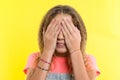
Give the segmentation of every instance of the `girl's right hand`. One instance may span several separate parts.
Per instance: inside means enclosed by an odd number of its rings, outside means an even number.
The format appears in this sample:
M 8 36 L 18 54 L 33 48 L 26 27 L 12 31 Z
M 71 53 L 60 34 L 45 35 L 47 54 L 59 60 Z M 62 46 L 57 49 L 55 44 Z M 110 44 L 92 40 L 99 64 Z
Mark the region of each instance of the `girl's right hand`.
M 56 46 L 57 37 L 60 31 L 60 19 L 56 18 L 54 18 L 50 23 L 48 26 L 46 32 L 44 28 L 43 29 L 43 37 L 44 45 L 43 52 L 45 52 L 53 55 L 55 50 Z

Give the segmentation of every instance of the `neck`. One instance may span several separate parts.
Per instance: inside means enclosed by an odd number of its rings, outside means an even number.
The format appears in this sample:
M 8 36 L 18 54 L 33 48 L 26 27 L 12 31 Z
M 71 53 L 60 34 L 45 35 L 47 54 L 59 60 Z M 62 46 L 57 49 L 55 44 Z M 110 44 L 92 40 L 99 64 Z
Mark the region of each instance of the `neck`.
M 64 53 L 59 53 L 55 52 L 54 54 L 55 56 L 64 57 L 68 57 L 69 55 L 69 53 L 68 52 Z

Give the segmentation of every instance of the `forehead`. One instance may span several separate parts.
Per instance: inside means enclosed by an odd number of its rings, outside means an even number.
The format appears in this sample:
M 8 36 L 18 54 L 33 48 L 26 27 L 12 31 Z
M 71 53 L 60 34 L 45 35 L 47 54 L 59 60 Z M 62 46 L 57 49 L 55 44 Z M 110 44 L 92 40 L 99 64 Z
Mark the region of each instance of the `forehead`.
M 60 13 L 62 14 L 57 14 L 55 18 L 57 19 L 61 19 L 66 18 L 72 20 L 72 19 L 71 15 L 67 14 Z

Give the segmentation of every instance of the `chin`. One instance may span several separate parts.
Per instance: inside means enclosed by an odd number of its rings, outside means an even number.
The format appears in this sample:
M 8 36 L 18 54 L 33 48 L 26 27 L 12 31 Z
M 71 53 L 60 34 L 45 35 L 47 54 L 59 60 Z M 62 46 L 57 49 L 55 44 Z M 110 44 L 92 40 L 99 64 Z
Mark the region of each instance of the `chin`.
M 56 52 L 62 54 L 66 53 L 67 51 L 67 49 L 65 48 L 56 48 Z

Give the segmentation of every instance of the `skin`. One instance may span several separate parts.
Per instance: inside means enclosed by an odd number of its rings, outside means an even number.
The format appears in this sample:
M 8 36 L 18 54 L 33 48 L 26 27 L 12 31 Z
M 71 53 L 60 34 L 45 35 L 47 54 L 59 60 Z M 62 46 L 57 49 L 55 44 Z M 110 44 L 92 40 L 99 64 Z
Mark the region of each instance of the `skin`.
M 51 62 L 53 55 L 55 55 L 63 57 L 68 57 L 66 56 L 70 55 L 71 63 L 72 61 L 73 70 L 75 78 L 75 80 L 95 80 L 95 72 L 94 70 L 88 71 L 90 72 L 86 71 L 85 63 L 84 65 L 84 63 L 82 54 L 80 48 L 81 37 L 80 32 L 74 25 L 72 21 L 72 19 L 70 15 L 64 14 L 58 14 L 51 22 L 48 26 L 47 31 L 43 30 L 44 47 L 43 54 L 42 52 L 41 58 L 47 61 L 47 62 Z M 48 72 L 40 69 L 39 70 L 36 66 L 35 70 L 29 69 L 29 74 L 28 72 L 29 79 L 27 76 L 27 80 L 45 80 Z M 49 69 L 50 65 L 43 62 L 39 61 L 37 65 L 45 69 Z M 61 46 L 63 47 L 58 47 L 56 43 L 65 43 Z M 86 65 L 88 65 L 91 63 L 86 63 Z M 91 67 L 90 65 L 89 67 Z

